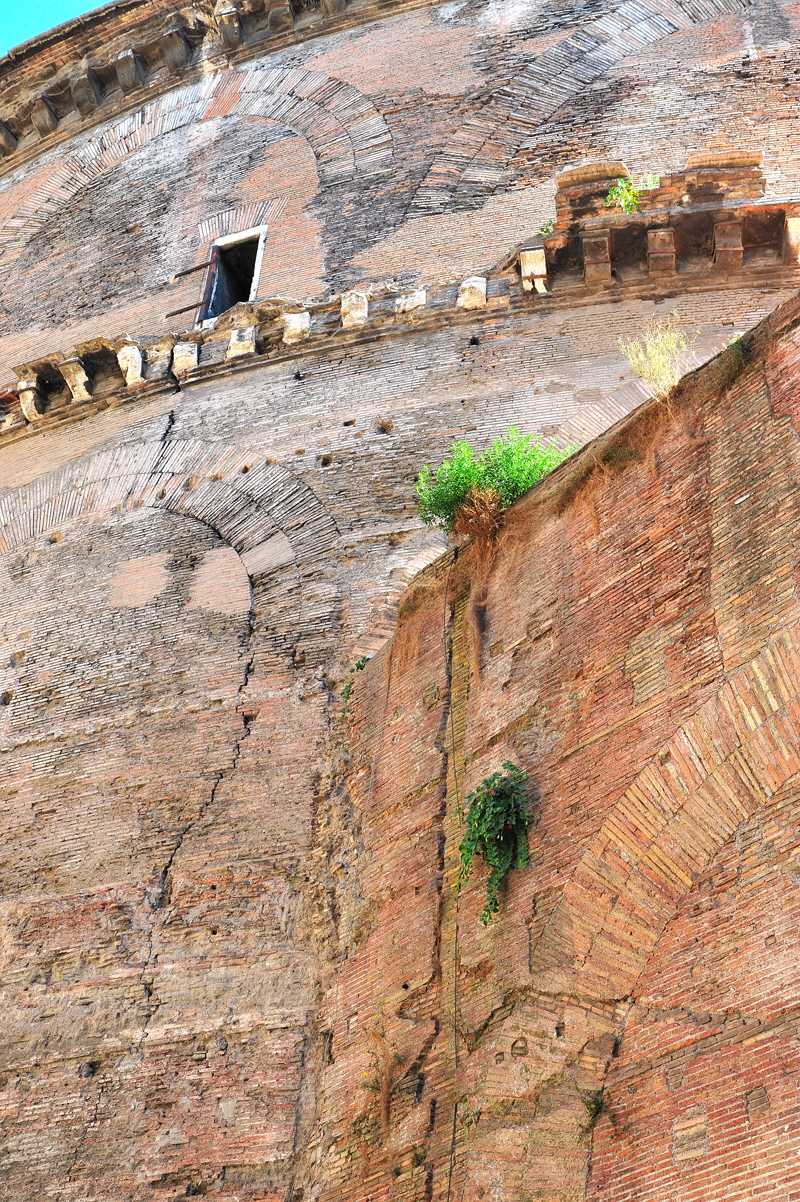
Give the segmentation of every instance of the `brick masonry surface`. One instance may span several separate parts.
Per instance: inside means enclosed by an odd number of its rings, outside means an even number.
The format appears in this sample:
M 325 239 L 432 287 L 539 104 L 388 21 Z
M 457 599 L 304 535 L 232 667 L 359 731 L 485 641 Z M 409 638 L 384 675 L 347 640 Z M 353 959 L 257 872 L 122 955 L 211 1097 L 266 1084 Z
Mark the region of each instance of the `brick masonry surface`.
M 427 286 L 439 306 L 228 363 L 225 325 L 209 333 L 194 375 L 162 374 L 122 397 L 119 384 L 0 441 L 0 860 L 0 1196 L 14 1202 L 161 1202 L 207 1195 L 223 1202 L 682 1202 L 800 1197 L 796 1089 L 797 698 L 800 668 L 797 542 L 800 314 L 777 250 L 769 278 L 711 270 L 691 289 L 677 274 L 644 298 L 616 286 L 569 303 L 513 294 L 513 250 L 554 213 L 554 177 L 582 160 L 624 160 L 635 173 L 682 171 L 692 155 L 762 151 L 766 205 L 800 200 L 795 124 L 798 15 L 794 5 L 712 0 L 560 5 L 472 0 L 377 9 L 296 3 L 270 25 L 263 4 L 238 5 L 241 43 L 221 44 L 225 6 L 146 2 L 91 19 L 0 64 L 0 379 L 41 374 L 36 364 L 77 347 L 101 378 L 125 335 L 162 350 L 193 318 L 164 314 L 197 301 L 203 276 L 170 277 L 205 260 L 215 236 L 268 224 L 260 298 L 326 299 L 355 286 L 385 296 Z M 512 511 L 492 553 L 453 549 L 416 516 L 413 479 L 463 435 L 481 448 L 512 424 L 585 448 Z M 482 875 L 455 893 L 462 797 L 508 757 L 530 774 L 532 867 L 513 876 L 498 920 L 480 927 Z M 756 327 L 743 357 L 724 351 L 687 379 L 667 405 L 648 402 L 617 347 L 651 316 L 674 312 L 696 338 L 696 363 L 718 354 L 732 335 Z M 460 279 L 490 273 L 487 308 L 455 310 Z M 71 84 L 94 108 L 70 107 Z

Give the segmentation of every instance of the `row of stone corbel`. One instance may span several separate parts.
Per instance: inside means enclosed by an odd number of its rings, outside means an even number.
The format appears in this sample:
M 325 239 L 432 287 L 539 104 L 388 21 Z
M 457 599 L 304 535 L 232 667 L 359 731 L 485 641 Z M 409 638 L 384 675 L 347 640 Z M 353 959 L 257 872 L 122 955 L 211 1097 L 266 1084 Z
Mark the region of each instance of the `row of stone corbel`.
M 200 348 L 207 341 L 220 342 L 220 333 L 208 328 L 178 337 L 171 335 L 150 342 L 127 339 L 118 342 L 99 340 L 103 349 L 115 356 L 118 367 L 117 388 L 112 380 L 94 372 L 90 363 L 98 348 L 66 356 L 55 354 L 16 369 L 18 381 L 0 392 L 0 433 L 40 423 L 48 411 L 48 382 L 58 376 L 62 378 L 69 393 L 66 408 L 96 403 L 96 388 L 103 383 L 107 403 L 109 393 L 138 391 L 148 386 L 158 388 L 171 381 L 185 381 L 201 369 Z M 254 323 L 252 306 L 242 305 L 227 316 L 232 323 L 224 356 L 226 362 L 241 360 L 258 354 L 258 343 L 263 327 Z M 290 348 L 311 337 L 313 311 L 295 305 L 280 312 L 280 345 Z M 369 292 L 351 291 L 339 296 L 339 329 L 346 330 L 366 325 L 371 318 Z M 456 307 L 468 311 L 487 307 L 487 277 L 471 276 L 461 282 L 456 299 Z M 392 309 L 397 316 L 424 310 L 428 304 L 428 292 L 423 288 L 394 298 Z M 324 308 L 330 313 L 331 306 L 316 306 L 317 310 Z
M 0 119 L 0 158 L 13 155 L 22 139 L 33 129 L 42 140 L 57 131 L 66 114 L 58 115 L 65 106 L 82 117 L 88 117 L 102 104 L 104 92 L 98 73 L 113 68 L 120 92 L 127 97 L 147 84 L 147 78 L 164 67 L 174 76 L 181 76 L 192 64 L 201 45 L 232 53 L 244 46 L 250 37 L 262 38 L 291 30 L 301 15 L 332 16 L 344 11 L 348 0 L 259 0 L 255 3 L 237 3 L 232 0 L 217 0 L 212 25 L 206 16 L 194 9 L 186 10 L 172 27 L 151 42 L 130 48 L 109 63 L 98 64 L 96 69 L 84 61 L 68 70 L 69 78 L 58 78 L 29 105 Z M 156 61 L 147 66 L 155 51 Z M 191 24 L 184 17 L 189 12 Z

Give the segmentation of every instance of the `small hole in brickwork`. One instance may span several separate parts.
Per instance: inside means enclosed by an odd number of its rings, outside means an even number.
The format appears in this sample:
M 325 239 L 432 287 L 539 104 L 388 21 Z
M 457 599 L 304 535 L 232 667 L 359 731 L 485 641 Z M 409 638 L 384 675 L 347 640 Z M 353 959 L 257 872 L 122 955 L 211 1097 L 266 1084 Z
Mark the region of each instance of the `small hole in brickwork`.
M 528 1055 L 528 1046 L 527 1041 L 524 1037 L 520 1037 L 513 1042 L 511 1046 L 511 1055 L 517 1057 L 524 1057 Z
M 0 706 L 8 706 L 11 702 L 14 694 L 10 691 L 4 691 L 0 696 Z
M 88 1062 L 80 1065 L 78 1072 L 80 1077 L 85 1078 L 90 1078 L 94 1076 L 99 1066 L 99 1062 Z
M 325 467 L 331 465 L 332 461 L 332 456 L 328 455 L 321 456 L 319 461 L 321 466 Z
M 299 455 L 303 455 L 306 453 L 305 448 L 300 448 L 302 449 L 296 449 L 294 453 L 299 456 Z
M 470 339 L 470 345 L 476 346 L 480 345 L 480 338 L 474 334 Z
M 294 378 L 296 381 L 300 381 L 304 378 L 300 370 L 297 370 L 294 374 Z
M 565 1032 L 565 1023 L 557 1023 L 555 1029 L 555 1034 L 556 1038 L 560 1038 L 564 1036 Z
M 615 1038 L 612 1049 L 612 1058 L 616 1058 L 619 1054 L 620 1046 L 620 1042 L 619 1038 Z
M 62 538 L 62 533 L 59 531 L 53 531 L 48 537 L 48 541 L 52 544 L 58 543 Z
M 498 1064 L 503 1063 L 505 1057 L 503 1052 L 500 1052 L 495 1055 L 495 1063 Z
M 409 990 L 410 986 L 409 987 L 409 983 L 403 983 L 402 988 L 404 990 Z
M 251 469 L 250 470 L 250 465 L 244 465 L 241 469 L 241 474 L 247 474 Z
M 210 933 L 213 935 L 217 935 L 218 931 L 218 928 L 211 928 Z
M 347 427 L 349 426 L 353 426 L 355 423 L 355 419 L 347 419 L 349 420 L 345 420 L 342 424 Z
M 382 419 L 377 420 L 376 427 L 377 432 L 383 434 L 388 434 L 392 432 L 394 428 L 394 423 L 389 419 Z

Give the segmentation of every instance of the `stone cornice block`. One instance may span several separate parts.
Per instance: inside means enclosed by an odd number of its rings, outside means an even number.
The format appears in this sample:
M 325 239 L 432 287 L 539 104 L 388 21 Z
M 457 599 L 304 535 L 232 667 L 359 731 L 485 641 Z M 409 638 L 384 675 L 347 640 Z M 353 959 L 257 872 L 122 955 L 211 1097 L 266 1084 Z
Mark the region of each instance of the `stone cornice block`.
M 343 328 L 348 328 L 362 325 L 368 320 L 369 306 L 368 296 L 365 292 L 353 291 L 341 294 L 341 324 Z
M 0 119 L 0 156 L 5 157 L 12 154 L 17 146 L 17 139 L 6 124 Z
M 197 367 L 199 350 L 198 344 L 193 341 L 175 343 L 172 353 L 172 372 L 178 379 L 186 375 Z
M 191 47 L 180 30 L 174 29 L 163 35 L 159 40 L 159 47 L 168 68 L 174 74 L 179 74 L 184 71 L 191 61 Z
M 133 92 L 142 86 L 145 78 L 143 69 L 135 51 L 130 49 L 114 61 L 114 66 L 120 86 L 125 94 Z
M 486 308 L 487 286 L 487 281 L 485 277 L 473 276 L 465 279 L 460 284 L 456 303 L 459 308 L 470 310 Z
M 91 392 L 90 381 L 81 358 L 76 356 L 58 362 L 58 369 L 65 380 L 69 389 L 73 403 L 85 401 L 91 399 Z
M 54 131 L 58 125 L 58 120 L 46 97 L 40 96 L 35 102 L 31 111 L 31 120 L 34 127 L 41 137 L 45 137 Z
M 295 344 L 306 339 L 310 335 L 311 315 L 307 312 L 299 313 L 284 313 L 281 318 L 283 331 L 282 338 L 283 343 L 289 345 Z
M 74 106 L 82 116 L 87 116 L 96 108 L 100 101 L 100 94 L 93 71 L 88 71 L 87 73 L 74 79 L 69 86 Z
M 140 386 L 144 383 L 143 372 L 143 360 L 142 351 L 139 345 L 135 343 L 127 343 L 118 349 L 116 353 L 118 363 L 125 379 L 126 386 L 130 388 Z
M 41 417 L 45 410 L 45 400 L 38 388 L 38 379 L 33 378 L 29 379 L 20 379 L 17 386 L 17 390 L 23 415 L 30 422 L 35 422 Z
M 256 354 L 256 326 L 251 326 L 243 328 L 231 330 L 228 346 L 226 352 L 226 359 L 237 358 Z
M 426 307 L 427 301 L 427 294 L 426 289 L 422 288 L 414 291 L 414 292 L 397 297 L 394 305 L 396 313 L 403 313 Z

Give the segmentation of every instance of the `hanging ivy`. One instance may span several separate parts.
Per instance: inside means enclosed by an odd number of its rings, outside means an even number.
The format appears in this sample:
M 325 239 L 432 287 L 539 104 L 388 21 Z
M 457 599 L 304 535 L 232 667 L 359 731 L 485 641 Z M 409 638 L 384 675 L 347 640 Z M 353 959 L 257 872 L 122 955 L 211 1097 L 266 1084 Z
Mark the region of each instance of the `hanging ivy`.
M 459 875 L 459 887 L 468 880 L 475 854 L 481 855 L 489 868 L 486 903 L 479 919 L 486 926 L 499 908 L 499 891 L 512 867 L 523 868 L 529 864 L 528 831 L 530 824 L 525 783 L 527 778 L 525 773 L 511 762 L 504 762 L 502 769 L 488 777 L 468 797 L 467 832 L 460 846 L 461 867 Z

